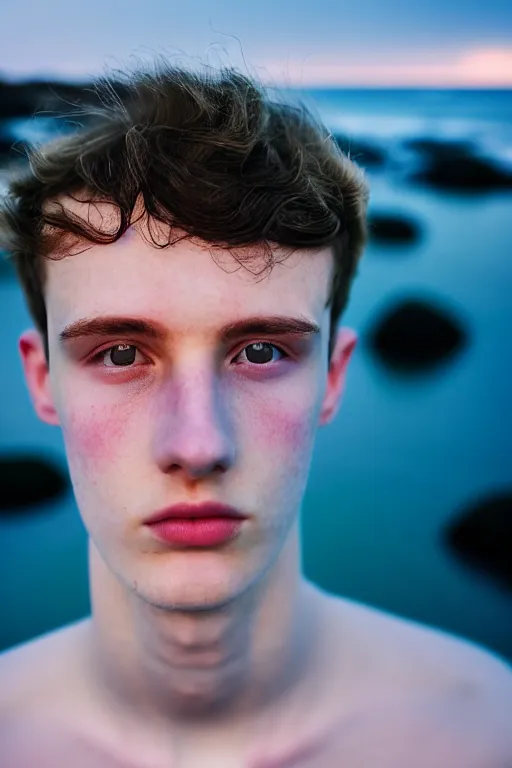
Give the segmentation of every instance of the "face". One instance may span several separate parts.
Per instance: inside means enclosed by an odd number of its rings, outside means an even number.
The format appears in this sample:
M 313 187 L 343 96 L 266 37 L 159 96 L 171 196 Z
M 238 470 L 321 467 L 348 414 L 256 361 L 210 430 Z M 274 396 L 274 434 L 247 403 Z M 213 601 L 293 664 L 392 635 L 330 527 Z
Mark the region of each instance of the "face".
M 278 557 L 298 517 L 307 481 L 317 427 L 332 420 L 341 396 L 347 362 L 357 340 L 353 331 L 341 330 L 331 366 L 328 371 L 329 309 L 325 309 L 332 269 L 331 250 L 297 251 L 262 277 L 258 268 L 243 269 L 227 251 L 215 251 L 216 263 L 205 243 L 184 241 L 165 249 L 156 248 L 145 240 L 143 229 L 132 227 L 117 244 L 96 246 L 47 264 L 45 298 L 47 303 L 50 369 L 46 365 L 41 339 L 35 331 L 26 331 L 19 343 L 27 381 L 37 413 L 44 421 L 61 426 L 76 500 L 87 532 L 110 571 L 126 586 L 154 605 L 181 607 L 220 605 L 258 580 Z M 221 547 L 197 550 L 176 548 L 158 541 L 143 522 L 156 511 L 179 502 L 200 502 L 208 500 L 231 504 L 247 516 L 238 537 Z M 317 325 L 320 333 L 309 335 L 240 333 L 225 340 L 221 335 L 222 327 L 248 318 L 297 317 Z M 112 317 L 142 320 L 155 327 L 157 334 L 131 331 L 90 334 L 60 341 L 60 333 L 79 322 Z

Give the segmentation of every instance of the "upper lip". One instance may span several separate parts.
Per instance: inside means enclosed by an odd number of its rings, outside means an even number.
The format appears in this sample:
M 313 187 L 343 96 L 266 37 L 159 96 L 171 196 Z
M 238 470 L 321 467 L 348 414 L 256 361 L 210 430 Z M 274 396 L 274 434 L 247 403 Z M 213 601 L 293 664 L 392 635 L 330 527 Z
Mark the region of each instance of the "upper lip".
M 161 510 L 145 520 L 145 524 L 153 524 L 171 518 L 194 518 L 217 517 L 227 517 L 242 518 L 246 516 L 234 507 L 211 501 L 198 504 L 180 503 Z

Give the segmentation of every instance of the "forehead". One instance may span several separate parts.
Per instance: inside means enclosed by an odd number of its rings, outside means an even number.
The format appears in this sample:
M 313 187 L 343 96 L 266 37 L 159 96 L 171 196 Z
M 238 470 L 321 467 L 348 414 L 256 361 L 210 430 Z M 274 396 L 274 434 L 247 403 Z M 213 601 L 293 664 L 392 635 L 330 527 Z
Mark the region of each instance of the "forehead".
M 151 240 L 146 219 L 130 228 L 118 242 L 106 245 L 82 244 L 73 248 L 65 258 L 45 261 L 45 291 L 49 329 L 57 332 L 65 325 L 80 318 L 98 315 L 145 315 L 183 330 L 194 328 L 214 331 L 223 321 L 253 314 L 303 312 L 321 322 L 332 274 L 333 259 L 330 247 L 296 250 L 270 243 L 274 263 L 271 269 L 266 266 L 269 255 L 263 244 L 233 248 L 229 251 L 197 239 L 183 239 L 165 248 L 157 248 Z M 66 202 L 66 206 L 95 226 L 111 229 L 116 223 L 111 206 Z M 165 242 L 169 228 L 151 220 L 151 231 L 158 242 Z M 182 233 L 173 229 L 173 237 Z

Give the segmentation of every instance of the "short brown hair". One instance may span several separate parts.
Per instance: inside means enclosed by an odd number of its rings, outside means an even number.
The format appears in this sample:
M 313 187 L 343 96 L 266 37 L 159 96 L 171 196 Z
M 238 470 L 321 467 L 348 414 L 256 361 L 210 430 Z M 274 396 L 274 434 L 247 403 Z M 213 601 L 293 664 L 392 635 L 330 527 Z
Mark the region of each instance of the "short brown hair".
M 334 345 L 336 326 L 348 301 L 350 289 L 367 237 L 366 211 L 370 192 L 363 171 L 341 151 L 330 133 L 302 102 L 298 106 L 271 100 L 261 84 L 232 68 L 197 73 L 160 62 L 152 69 L 147 68 L 98 81 L 96 88 L 102 103 L 79 129 L 44 146 L 29 150 L 29 164 L 12 178 L 0 208 L 0 243 L 14 263 L 33 319 L 48 348 L 43 259 L 65 257 L 71 237 L 75 242 L 108 243 L 118 240 L 130 226 L 137 201 L 142 200 L 145 215 L 163 223 L 222 248 L 272 242 L 296 248 L 311 248 L 332 245 L 334 260 L 332 283 L 326 305 L 331 307 L 330 361 Z M 79 193 L 82 202 L 111 202 L 120 217 L 115 232 L 96 229 L 61 206 L 45 206 L 45 201 Z M 272 249 L 268 246 L 266 267 L 273 267 Z M 160 247 L 172 244 L 171 235 L 165 243 L 153 242 Z

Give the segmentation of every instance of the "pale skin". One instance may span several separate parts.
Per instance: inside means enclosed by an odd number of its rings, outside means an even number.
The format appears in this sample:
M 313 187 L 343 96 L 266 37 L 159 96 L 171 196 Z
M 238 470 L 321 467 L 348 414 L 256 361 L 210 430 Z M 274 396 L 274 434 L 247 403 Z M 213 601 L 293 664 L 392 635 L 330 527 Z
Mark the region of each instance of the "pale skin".
M 40 335 L 32 328 L 22 335 L 19 346 L 28 388 L 39 419 L 62 429 L 76 500 L 88 534 L 92 616 L 5 653 L 0 660 L 0 767 L 21 768 L 70 764 L 77 768 L 326 768 L 342 765 L 352 768 L 506 768 L 512 764 L 512 675 L 506 663 L 470 644 L 327 593 L 303 577 L 300 556 L 299 516 L 318 428 L 330 424 L 339 408 L 357 335 L 351 328 L 341 328 L 328 366 L 329 309 L 325 307 L 333 260 L 329 248 L 292 254 L 259 282 L 225 252 L 216 264 L 204 243 L 183 241 L 165 250 L 154 249 L 143 237 L 143 225 L 132 227 L 119 243 L 92 247 L 62 260 L 47 262 L 45 292 L 51 365 L 47 364 Z M 172 503 L 213 499 L 239 508 L 248 516 L 238 537 L 227 545 L 204 550 L 177 549 L 156 540 L 142 523 L 150 514 Z M 226 343 L 219 341 L 223 326 L 248 318 L 277 316 L 307 319 L 320 331 L 304 337 L 243 335 Z M 135 318 L 154 325 L 159 336 L 136 333 L 81 336 L 60 343 L 60 334 L 78 321 L 102 317 Z M 134 346 L 134 365 L 117 367 L 107 351 L 120 344 Z M 251 344 L 270 343 L 269 363 L 251 362 Z M 68 201 L 79 215 L 99 216 L 99 210 Z

